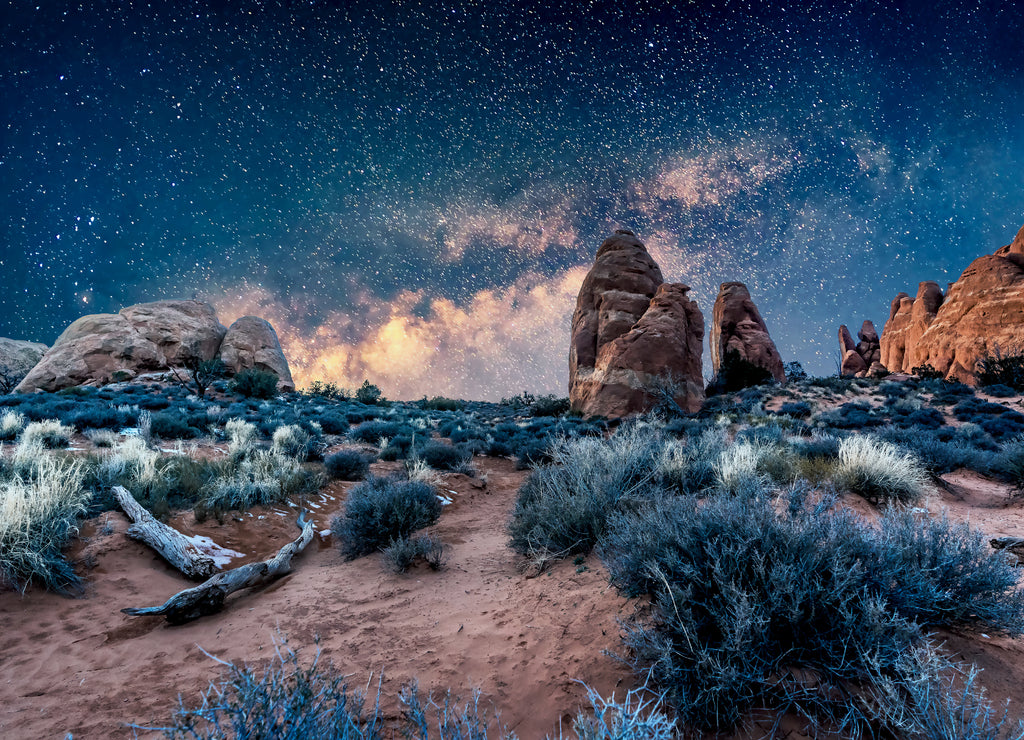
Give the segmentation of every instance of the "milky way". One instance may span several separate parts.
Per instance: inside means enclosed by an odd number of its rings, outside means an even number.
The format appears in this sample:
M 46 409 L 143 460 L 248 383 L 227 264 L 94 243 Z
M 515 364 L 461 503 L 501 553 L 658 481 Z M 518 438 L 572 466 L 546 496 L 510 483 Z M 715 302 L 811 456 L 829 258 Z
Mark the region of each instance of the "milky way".
M 746 281 L 783 355 L 822 375 L 835 372 L 838 323 L 884 322 L 891 297 L 925 279 L 951 282 L 973 257 L 1008 243 L 1024 221 L 1024 14 L 1009 3 L 568 3 L 327 3 L 181 2 L 30 3 L 12 0 L 1 9 L 0 112 L 0 335 L 50 342 L 76 317 L 149 300 L 196 296 L 216 305 L 223 321 L 254 312 L 274 322 L 299 383 L 320 377 L 352 386 L 369 377 L 394 398 L 445 395 L 494 399 L 524 390 L 565 394 L 569 322 L 575 294 L 600 241 L 624 225 L 643 239 L 669 279 L 686 282 L 707 316 L 721 281 Z

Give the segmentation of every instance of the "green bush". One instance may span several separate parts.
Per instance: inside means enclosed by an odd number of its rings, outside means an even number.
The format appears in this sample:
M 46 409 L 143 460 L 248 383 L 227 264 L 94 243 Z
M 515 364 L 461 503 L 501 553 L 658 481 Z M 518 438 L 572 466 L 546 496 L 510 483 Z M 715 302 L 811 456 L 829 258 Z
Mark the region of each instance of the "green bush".
M 191 439 L 199 436 L 200 431 L 188 423 L 188 419 L 178 411 L 166 411 L 152 414 L 150 432 L 161 439 Z
M 442 506 L 432 487 L 426 483 L 415 481 L 406 481 L 372 476 L 353 487 L 349 493 L 343 513 L 332 520 L 332 531 L 345 557 L 351 559 L 383 549 L 395 541 L 408 537 L 415 531 L 434 523 L 440 515 Z
M 366 405 L 376 405 L 382 403 L 384 400 L 381 389 L 375 385 L 371 384 L 368 380 L 364 380 L 363 384 L 355 391 L 355 400 Z
M 275 374 L 254 369 L 248 369 L 240 372 L 234 376 L 231 385 L 232 391 L 240 396 L 261 399 L 268 399 L 274 397 L 277 393 L 278 378 Z

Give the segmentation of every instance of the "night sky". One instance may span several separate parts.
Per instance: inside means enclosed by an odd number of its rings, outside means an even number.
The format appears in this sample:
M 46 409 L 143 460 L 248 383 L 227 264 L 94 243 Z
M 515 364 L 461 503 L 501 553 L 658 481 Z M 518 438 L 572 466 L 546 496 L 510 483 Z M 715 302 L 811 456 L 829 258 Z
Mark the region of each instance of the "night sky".
M 25 2 L 13 0 L 0 9 L 0 335 L 51 343 L 74 318 L 150 300 L 197 297 L 214 303 L 224 324 L 249 312 L 273 322 L 300 385 L 318 377 L 354 387 L 367 377 L 395 399 L 437 395 L 494 400 L 523 390 L 566 395 L 569 320 L 579 286 L 600 242 L 616 228 L 631 228 L 645 242 L 669 280 L 687 282 L 707 319 L 721 281 L 746 281 L 785 360 L 798 360 L 816 375 L 836 372 L 838 324 L 872 318 L 881 330 L 892 296 L 926 279 L 952 282 L 973 258 L 1009 242 L 1024 219 L 1024 11 L 1007 2 L 691 3 L 391 3 Z

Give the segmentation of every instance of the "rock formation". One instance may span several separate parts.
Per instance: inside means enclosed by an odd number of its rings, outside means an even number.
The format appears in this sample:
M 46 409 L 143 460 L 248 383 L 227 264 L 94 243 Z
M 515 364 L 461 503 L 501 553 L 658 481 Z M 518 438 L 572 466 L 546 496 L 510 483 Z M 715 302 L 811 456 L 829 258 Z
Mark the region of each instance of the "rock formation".
M 704 330 L 703 317 L 696 305 L 687 295 L 689 286 L 664 283 L 660 269 L 641 242 L 630 231 L 620 230 L 602 244 L 580 290 L 572 322 L 569 391 L 571 406 L 587 416 L 621 417 L 646 411 L 656 405 L 663 389 L 670 388 L 675 402 L 688 411 L 698 411 L 704 397 L 701 361 Z
M 129 306 L 116 314 L 98 314 L 83 316 L 70 325 L 19 384 L 15 390 L 19 392 L 52 391 L 83 384 L 100 385 L 149 373 L 159 373 L 174 367 L 181 367 L 192 359 L 209 360 L 217 356 L 228 330 L 220 323 L 211 304 L 187 299 L 183 301 L 160 301 Z M 255 362 L 257 344 L 264 349 L 259 358 L 267 357 L 266 339 L 243 339 L 243 332 L 237 332 L 238 338 L 232 348 L 237 362 L 244 363 L 244 352 L 238 349 L 252 347 Z M 291 386 L 291 378 L 282 354 L 279 361 L 283 363 L 282 386 Z
M 929 366 L 946 377 L 968 383 L 975 383 L 978 360 L 998 354 L 1024 354 L 1024 229 L 1020 229 L 1012 243 L 991 254 L 975 259 L 943 296 L 938 284 L 932 281 L 922 282 L 914 300 L 902 293 L 894 299 L 881 341 L 882 361 L 889 370 L 909 372 L 918 367 Z
M 846 325 L 841 325 L 839 329 L 840 350 L 842 359 L 841 363 L 840 374 L 845 377 L 873 377 L 885 375 L 887 371 L 881 360 L 880 340 L 874 325 L 870 320 L 865 320 L 858 334 L 859 342 L 855 343 Z
M 734 352 L 743 360 L 769 372 L 776 381 L 785 382 L 785 376 L 782 359 L 746 286 L 740 282 L 728 282 L 722 284 L 714 305 L 709 340 L 713 372 L 718 376 L 727 355 Z
M 273 373 L 279 377 L 278 388 L 285 391 L 295 390 L 288 364 L 275 331 L 269 322 L 261 318 L 253 316 L 243 316 L 234 322 L 228 329 L 219 350 L 219 357 L 232 374 L 248 369 L 254 368 L 261 371 Z
M 45 344 L 33 342 L 0 337 L 0 394 L 10 393 L 40 360 L 48 348 Z

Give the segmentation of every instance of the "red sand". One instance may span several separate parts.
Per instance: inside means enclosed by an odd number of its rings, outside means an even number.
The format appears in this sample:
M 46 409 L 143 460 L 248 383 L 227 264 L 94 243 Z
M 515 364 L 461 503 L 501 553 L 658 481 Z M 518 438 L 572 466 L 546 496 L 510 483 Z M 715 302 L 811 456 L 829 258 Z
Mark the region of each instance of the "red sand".
M 269 657 L 278 628 L 311 659 L 313 636 L 320 635 L 323 652 L 360 689 L 384 671 L 383 695 L 394 698 L 402 684 L 417 678 L 422 691 L 468 696 L 478 687 L 500 712 L 502 721 L 524 738 L 542 737 L 573 715 L 585 695 L 580 679 L 606 695 L 633 686 L 628 669 L 601 651 L 621 649 L 618 619 L 630 616 L 634 607 L 608 587 L 606 574 L 592 555 L 582 573 L 570 562 L 559 563 L 535 579 L 522 576 L 504 530 L 515 494 L 524 476 L 508 461 L 479 459 L 474 463 L 489 479 L 486 488 L 477 490 L 465 476 L 448 476 L 443 487 L 457 491 L 432 531 L 452 548 L 447 570 L 436 573 L 422 567 L 400 576 L 384 570 L 377 555 L 345 563 L 335 548 L 316 541 L 295 560 L 293 573 L 261 590 L 232 595 L 224 612 L 173 628 L 160 617 L 129 617 L 118 612 L 122 607 L 158 605 L 189 583 L 145 547 L 125 537 L 127 521 L 119 512 L 102 516 L 114 525 L 111 533 L 82 532 L 89 540 L 76 555 L 94 559 L 84 599 L 69 599 L 32 589 L 26 594 L 0 593 L 0 624 L 4 637 L 0 655 L 0 738 L 63 738 L 68 731 L 77 739 L 132 737 L 124 722 L 167 723 L 179 693 L 190 703 L 222 670 L 199 647 L 224 660 L 256 662 Z M 258 560 L 269 556 L 297 534 L 294 511 L 286 519 L 266 511 L 267 518 L 198 525 L 191 530 Z M 326 529 L 349 484 L 332 484 L 324 492 L 336 498 L 314 512 L 320 529 Z M 384 708 L 396 712 L 393 700 Z
M 323 653 L 361 689 L 384 672 L 385 710 L 394 717 L 399 686 L 415 678 L 424 692 L 452 692 L 468 699 L 474 687 L 481 689 L 509 727 L 525 740 L 568 727 L 585 694 L 580 679 L 607 696 L 614 690 L 620 696 L 634 684 L 627 668 L 602 651 L 621 651 L 619 620 L 628 618 L 638 606 L 615 595 L 597 558 L 588 556 L 582 573 L 572 562 L 560 562 L 533 579 L 520 572 L 521 560 L 509 550 L 505 527 L 516 492 L 525 476 L 508 461 L 478 458 L 474 463 L 487 480 L 486 487 L 462 475 L 447 476 L 442 487 L 456 491 L 437 525 L 430 529 L 452 548 L 448 569 L 437 574 L 422 567 L 402 576 L 385 572 L 377 555 L 345 563 L 335 548 L 318 540 L 294 561 L 294 573 L 262 589 L 232 595 L 225 612 L 174 628 L 158 617 L 132 618 L 119 613 L 121 607 L 157 605 L 189 583 L 145 547 L 125 537 L 126 519 L 119 513 L 106 514 L 87 529 L 72 556 L 92 563 L 85 598 L 68 599 L 33 589 L 26 594 L 0 593 L 0 624 L 4 637 L 0 653 L 0 738 L 62 738 L 71 731 L 77 739 L 132 737 L 124 723 L 166 724 L 180 692 L 188 704 L 222 671 L 199 647 L 225 660 L 254 663 L 269 658 L 278 629 L 310 659 L 314 636 L 320 635 Z M 937 492 L 927 508 L 980 528 L 989 536 L 1024 536 L 1024 501 L 1009 499 L 1008 488 L 967 472 L 945 476 L 951 489 Z M 267 557 L 296 535 L 295 510 L 281 507 L 217 523 L 194 524 L 191 515 L 179 516 L 175 524 L 190 533 L 205 534 L 221 545 L 248 554 L 231 565 Z M 942 634 L 949 651 L 985 669 L 981 679 L 996 701 L 1012 700 L 1011 716 L 1020 716 L 1024 695 L 1024 640 Z M 350 485 L 334 483 L 310 500 L 319 529 L 326 529 Z M 843 502 L 869 518 L 873 509 L 860 499 L 849 497 Z M 397 466 L 377 463 L 378 473 Z

